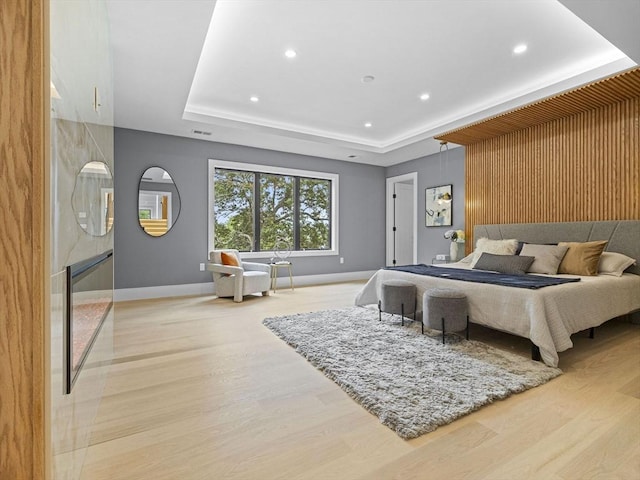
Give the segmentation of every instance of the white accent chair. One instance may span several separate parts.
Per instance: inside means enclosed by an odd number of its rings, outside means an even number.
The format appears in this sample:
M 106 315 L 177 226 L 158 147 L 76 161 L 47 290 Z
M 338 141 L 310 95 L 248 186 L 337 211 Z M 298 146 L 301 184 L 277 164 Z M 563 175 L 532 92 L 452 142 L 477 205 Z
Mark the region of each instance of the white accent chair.
M 271 267 L 267 264 L 248 262 L 243 262 L 238 251 L 231 249 L 223 249 L 210 252 L 209 257 L 210 263 L 207 264 L 207 270 L 212 271 L 215 293 L 219 297 L 233 297 L 235 302 L 243 302 L 243 296 L 259 292 L 264 296 L 268 296 L 270 292 L 271 272 Z M 222 261 L 222 252 L 229 254 L 234 255 L 238 262 L 239 266 L 224 265 Z

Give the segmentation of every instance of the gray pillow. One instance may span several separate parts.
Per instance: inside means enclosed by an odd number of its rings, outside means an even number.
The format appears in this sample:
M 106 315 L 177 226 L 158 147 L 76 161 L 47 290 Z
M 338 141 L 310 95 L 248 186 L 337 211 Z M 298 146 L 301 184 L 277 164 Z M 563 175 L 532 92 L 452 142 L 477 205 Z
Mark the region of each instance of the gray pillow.
M 474 269 L 495 271 L 501 273 L 521 275 L 526 273 L 529 268 L 534 261 L 534 257 L 531 257 L 519 255 L 497 255 L 485 252 L 483 252 L 477 262 L 472 268 Z
M 528 244 L 529 243 L 523 245 L 520 255 L 531 256 L 536 257 L 533 263 L 527 271 L 531 273 L 553 274 L 557 274 L 559 266 L 568 249 L 566 246 L 552 245 Z

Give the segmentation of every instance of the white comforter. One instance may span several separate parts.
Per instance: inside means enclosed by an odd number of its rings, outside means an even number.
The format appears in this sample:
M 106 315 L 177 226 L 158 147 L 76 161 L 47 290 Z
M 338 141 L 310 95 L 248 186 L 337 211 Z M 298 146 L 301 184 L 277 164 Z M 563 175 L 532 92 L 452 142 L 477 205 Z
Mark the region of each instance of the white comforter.
M 640 275 L 624 274 L 620 277 L 608 276 L 581 277 L 580 282 L 571 283 L 534 290 L 476 283 L 432 277 L 391 270 L 378 270 L 356 297 L 355 305 L 377 304 L 381 285 L 385 280 L 404 279 L 417 285 L 418 311 L 422 311 L 422 298 L 424 291 L 430 288 L 453 288 L 466 292 L 469 304 L 470 321 L 527 338 L 539 347 L 543 361 L 550 366 L 558 366 L 558 353 L 573 347 L 570 334 L 600 325 L 610 319 L 640 309 Z M 470 269 L 468 264 L 456 263 L 439 266 Z M 570 275 L 556 275 L 560 277 L 575 277 Z

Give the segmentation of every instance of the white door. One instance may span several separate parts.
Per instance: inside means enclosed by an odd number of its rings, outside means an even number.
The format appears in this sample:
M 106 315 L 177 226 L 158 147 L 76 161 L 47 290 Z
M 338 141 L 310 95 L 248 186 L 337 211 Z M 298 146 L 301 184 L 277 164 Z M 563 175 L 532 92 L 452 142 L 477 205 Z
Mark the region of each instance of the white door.
M 413 260 L 413 223 L 415 215 L 413 201 L 413 185 L 401 183 L 395 183 L 395 192 L 396 196 L 395 201 L 395 255 L 396 265 L 406 265 L 415 263 Z
M 387 246 L 386 265 L 404 265 L 417 263 L 417 223 L 416 216 L 417 194 L 417 172 L 396 177 L 387 178 Z

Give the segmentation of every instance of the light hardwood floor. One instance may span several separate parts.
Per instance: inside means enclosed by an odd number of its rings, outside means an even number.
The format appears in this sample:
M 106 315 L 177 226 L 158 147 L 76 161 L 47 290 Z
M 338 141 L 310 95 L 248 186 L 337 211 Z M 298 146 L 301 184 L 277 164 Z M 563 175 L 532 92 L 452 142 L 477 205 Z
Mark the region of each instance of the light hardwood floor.
M 362 284 L 356 282 L 283 290 L 267 298 L 252 297 L 239 304 L 213 297 L 189 297 L 119 303 L 115 305 L 115 358 L 96 421 L 82 476 L 83 480 L 307 479 L 338 480 L 361 479 L 506 479 L 640 479 L 640 327 L 620 318 L 597 329 L 594 341 L 584 333 L 574 335 L 574 348 L 559 355 L 564 375 L 544 385 L 490 405 L 420 438 L 404 442 L 260 323 L 267 316 L 350 306 Z M 471 337 L 529 356 L 529 341 L 473 325 Z

